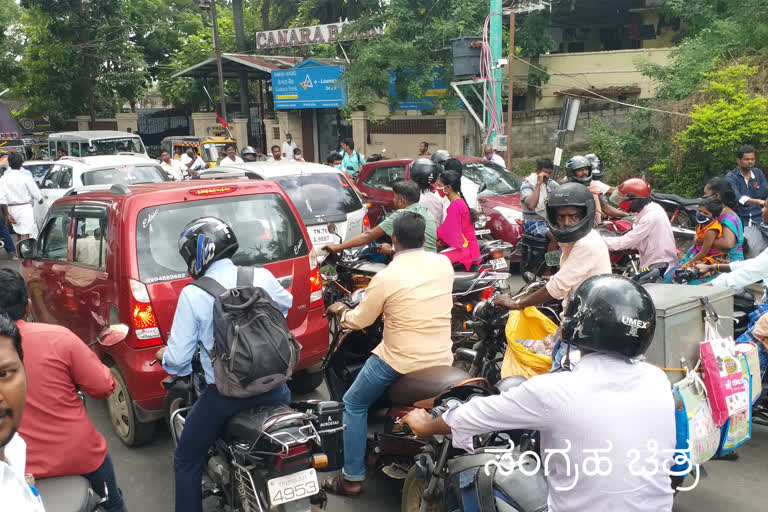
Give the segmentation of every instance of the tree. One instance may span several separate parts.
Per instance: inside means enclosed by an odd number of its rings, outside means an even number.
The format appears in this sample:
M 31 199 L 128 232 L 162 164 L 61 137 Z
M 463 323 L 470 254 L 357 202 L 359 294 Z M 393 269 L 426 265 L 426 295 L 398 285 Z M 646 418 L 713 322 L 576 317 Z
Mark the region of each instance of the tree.
M 0 89 L 5 89 L 13 84 L 14 79 L 18 79 L 21 70 L 18 60 L 23 51 L 23 38 L 18 21 L 21 15 L 22 11 L 14 0 L 0 0 Z

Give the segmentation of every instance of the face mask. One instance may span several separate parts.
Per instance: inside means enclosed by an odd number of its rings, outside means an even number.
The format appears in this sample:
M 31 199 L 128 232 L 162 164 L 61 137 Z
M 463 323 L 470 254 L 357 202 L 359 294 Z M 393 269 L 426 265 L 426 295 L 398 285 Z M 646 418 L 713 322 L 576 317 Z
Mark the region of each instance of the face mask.
M 632 201 L 631 199 L 629 200 L 623 201 L 619 203 L 619 208 L 622 210 L 627 211 L 631 211 L 631 207 Z
M 341 164 L 337 164 L 333 166 L 335 167 L 334 168 L 340 171 L 342 170 L 342 166 Z
M 435 189 L 440 197 L 442 198 L 446 196 L 444 189 L 446 187 L 436 187 L 436 189 Z
M 710 222 L 714 220 L 712 219 L 714 218 L 706 216 L 698 212 L 697 211 L 696 216 L 697 223 L 701 224 L 705 224 Z

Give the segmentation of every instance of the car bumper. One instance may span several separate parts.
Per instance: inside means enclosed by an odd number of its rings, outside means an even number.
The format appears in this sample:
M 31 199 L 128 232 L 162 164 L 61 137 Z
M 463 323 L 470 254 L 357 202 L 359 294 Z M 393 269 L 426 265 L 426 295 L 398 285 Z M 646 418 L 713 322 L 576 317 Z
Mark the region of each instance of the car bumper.
M 166 392 L 161 383 L 169 375 L 160 364 L 150 365 L 155 359 L 155 354 L 159 346 L 145 349 L 132 349 L 124 343 L 115 346 L 115 350 L 107 353 L 116 363 L 125 381 L 134 404 L 134 408 L 140 421 L 144 422 L 153 421 L 150 417 L 155 410 L 162 416 L 163 410 L 163 402 Z
M 304 322 L 299 328 L 292 331 L 298 342 L 302 345 L 302 349 L 297 370 L 309 368 L 320 363 L 328 352 L 329 348 L 329 343 L 328 322 L 324 315 L 324 307 L 319 307 L 309 311 Z

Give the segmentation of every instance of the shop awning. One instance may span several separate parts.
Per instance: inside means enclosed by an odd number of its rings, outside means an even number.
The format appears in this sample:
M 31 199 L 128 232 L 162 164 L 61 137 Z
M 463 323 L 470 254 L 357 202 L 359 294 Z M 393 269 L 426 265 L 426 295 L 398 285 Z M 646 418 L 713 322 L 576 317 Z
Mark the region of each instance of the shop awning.
M 240 77 L 240 73 L 246 72 L 250 80 L 265 80 L 270 79 L 272 71 L 292 68 L 301 63 L 305 59 L 298 57 L 263 55 L 237 54 L 225 53 L 221 55 L 224 79 L 236 79 Z M 172 75 L 174 78 L 187 77 L 216 79 L 217 75 L 216 59 L 213 57 Z M 313 59 L 329 65 L 341 64 L 343 61 L 332 59 Z

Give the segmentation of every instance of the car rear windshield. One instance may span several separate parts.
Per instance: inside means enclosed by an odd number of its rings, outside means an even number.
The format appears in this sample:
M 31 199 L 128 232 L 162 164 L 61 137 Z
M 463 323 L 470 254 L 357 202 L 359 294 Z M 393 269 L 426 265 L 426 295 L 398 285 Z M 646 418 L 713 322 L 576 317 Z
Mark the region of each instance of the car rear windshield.
M 520 178 L 497 165 L 489 162 L 470 162 L 463 164 L 463 176 L 479 186 L 485 185 L 485 189 L 478 195 L 482 196 L 507 195 L 519 193 L 522 182 Z
M 226 197 L 151 207 L 142 210 L 137 217 L 137 252 L 140 280 L 145 283 L 173 280 L 187 277 L 187 267 L 179 253 L 178 239 L 187 223 L 197 218 L 211 216 L 222 220 L 231 226 L 238 238 L 239 248 L 232 258 L 236 265 L 246 266 L 261 265 L 308 255 L 308 248 L 299 225 L 286 201 L 278 194 L 259 194 L 236 197 Z
M 302 175 L 282 176 L 273 178 L 287 193 L 296 207 L 305 224 L 310 225 L 323 222 L 329 217 L 336 217 L 360 210 L 363 206 L 357 194 L 344 176 L 334 172 L 327 173 L 317 173 Z
M 157 183 L 166 181 L 166 176 L 162 169 L 157 166 L 151 165 L 137 166 L 124 166 L 113 168 L 100 169 L 82 173 L 82 179 L 83 185 L 108 185 L 119 184 L 130 185 L 144 183 Z
M 95 148 L 98 155 L 113 155 L 122 152 L 145 153 L 145 149 L 141 140 L 139 137 L 127 137 L 123 138 L 97 139 L 91 140 L 91 146 Z

